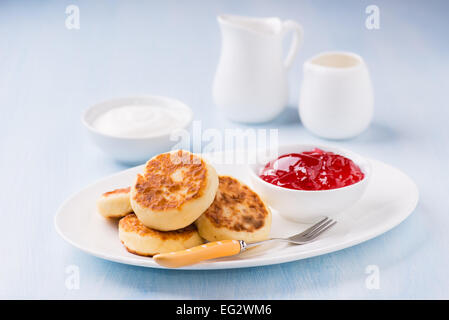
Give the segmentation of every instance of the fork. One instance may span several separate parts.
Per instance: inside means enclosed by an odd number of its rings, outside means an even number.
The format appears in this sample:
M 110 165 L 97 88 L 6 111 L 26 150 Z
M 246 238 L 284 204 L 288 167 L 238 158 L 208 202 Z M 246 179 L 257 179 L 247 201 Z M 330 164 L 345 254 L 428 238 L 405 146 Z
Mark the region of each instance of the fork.
M 249 244 L 242 240 L 226 240 L 211 242 L 198 246 L 189 249 L 173 252 L 158 254 L 153 257 L 155 262 L 162 266 L 170 268 L 177 268 L 198 263 L 202 261 L 217 258 L 235 255 L 255 246 L 265 243 L 275 241 L 282 241 L 297 245 L 301 245 L 309 243 L 313 241 L 323 233 L 333 227 L 337 222 L 327 217 L 300 233 L 287 238 L 273 238 Z

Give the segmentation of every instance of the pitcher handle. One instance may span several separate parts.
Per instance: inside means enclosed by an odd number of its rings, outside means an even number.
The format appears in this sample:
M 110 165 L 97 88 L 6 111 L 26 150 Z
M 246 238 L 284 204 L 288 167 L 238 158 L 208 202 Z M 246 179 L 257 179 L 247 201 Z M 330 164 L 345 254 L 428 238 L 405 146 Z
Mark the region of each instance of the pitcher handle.
M 284 35 L 289 32 L 293 30 L 293 37 L 288 54 L 284 61 L 284 66 L 288 69 L 291 67 L 298 51 L 298 50 L 302 44 L 303 36 L 303 29 L 299 24 L 294 21 L 290 20 L 287 20 L 283 22 L 283 29 Z

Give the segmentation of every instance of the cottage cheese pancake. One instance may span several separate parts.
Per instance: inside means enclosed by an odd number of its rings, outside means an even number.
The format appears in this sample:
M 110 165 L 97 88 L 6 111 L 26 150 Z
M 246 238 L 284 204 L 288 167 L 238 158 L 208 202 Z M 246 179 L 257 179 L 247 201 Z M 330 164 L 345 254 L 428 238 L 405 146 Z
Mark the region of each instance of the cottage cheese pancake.
M 214 202 L 196 222 L 200 236 L 209 241 L 213 241 L 230 239 L 243 240 L 248 243 L 264 240 L 268 238 L 271 226 L 271 212 L 255 192 L 248 187 L 232 177 L 226 176 L 219 176 L 219 187 Z
M 120 218 L 125 216 L 133 211 L 131 207 L 130 200 L 130 187 L 119 189 L 104 193 L 97 201 L 97 209 L 100 214 L 107 218 Z
M 199 157 L 188 152 L 182 150 L 161 154 L 149 160 L 142 175 L 138 174 L 135 184 L 131 187 L 131 205 L 139 220 L 147 227 L 163 231 L 176 230 L 187 226 L 194 222 L 213 202 L 218 186 L 218 177 L 215 169 Z
M 156 254 L 182 250 L 203 244 L 203 239 L 200 237 L 194 224 L 188 226 L 180 230 L 168 231 L 160 231 L 148 228 L 139 221 L 135 214 L 130 214 L 119 221 L 119 238 L 129 252 L 139 255 L 146 256 L 152 256 Z

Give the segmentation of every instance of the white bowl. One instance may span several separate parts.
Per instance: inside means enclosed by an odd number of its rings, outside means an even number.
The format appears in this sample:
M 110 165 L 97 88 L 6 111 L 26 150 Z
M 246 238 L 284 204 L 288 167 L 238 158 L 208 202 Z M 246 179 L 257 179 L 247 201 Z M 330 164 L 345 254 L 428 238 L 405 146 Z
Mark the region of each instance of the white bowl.
M 185 129 L 190 126 L 193 116 L 193 112 L 188 106 L 177 100 L 169 98 L 157 96 L 139 96 L 135 97 L 119 98 L 101 102 L 90 107 L 82 114 L 82 122 L 87 129 L 90 136 L 94 143 L 107 154 L 118 161 L 129 164 L 138 164 L 143 163 L 153 156 L 157 154 L 169 151 L 174 146 L 177 141 L 170 140 L 170 136 L 171 132 L 165 132 L 160 134 L 156 133 L 154 135 L 136 138 L 122 137 L 105 134 L 96 129 L 93 125 L 96 118 L 108 110 L 126 105 L 155 105 L 178 110 L 186 114 L 185 121 L 179 129 Z
M 371 175 L 371 166 L 369 162 L 359 155 L 354 153 L 340 148 L 316 145 L 300 144 L 279 146 L 278 153 L 279 156 L 290 153 L 298 153 L 311 150 L 317 148 L 347 157 L 359 166 L 364 175 L 362 180 L 354 184 L 344 187 L 335 189 L 314 191 L 289 189 L 273 185 L 263 180 L 259 176 L 260 170 L 264 167 L 267 162 L 272 159 L 249 166 L 250 178 L 254 189 L 268 205 L 277 210 L 279 214 L 288 219 L 296 222 L 307 223 L 311 223 L 324 216 L 332 217 L 337 215 L 354 204 L 361 198 L 365 191 Z M 270 151 L 265 154 L 273 154 Z

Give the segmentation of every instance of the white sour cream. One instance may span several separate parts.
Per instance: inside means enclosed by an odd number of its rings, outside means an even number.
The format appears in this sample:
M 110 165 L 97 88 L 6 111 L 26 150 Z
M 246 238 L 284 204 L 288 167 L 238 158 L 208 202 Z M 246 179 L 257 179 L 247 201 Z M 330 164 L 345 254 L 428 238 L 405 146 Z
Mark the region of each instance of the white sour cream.
M 157 135 L 167 134 L 182 127 L 185 122 L 186 115 L 179 110 L 170 108 L 151 105 L 131 105 L 114 108 L 98 116 L 93 123 L 93 127 L 102 133 L 115 136 L 130 138 L 136 138 L 147 137 Z

